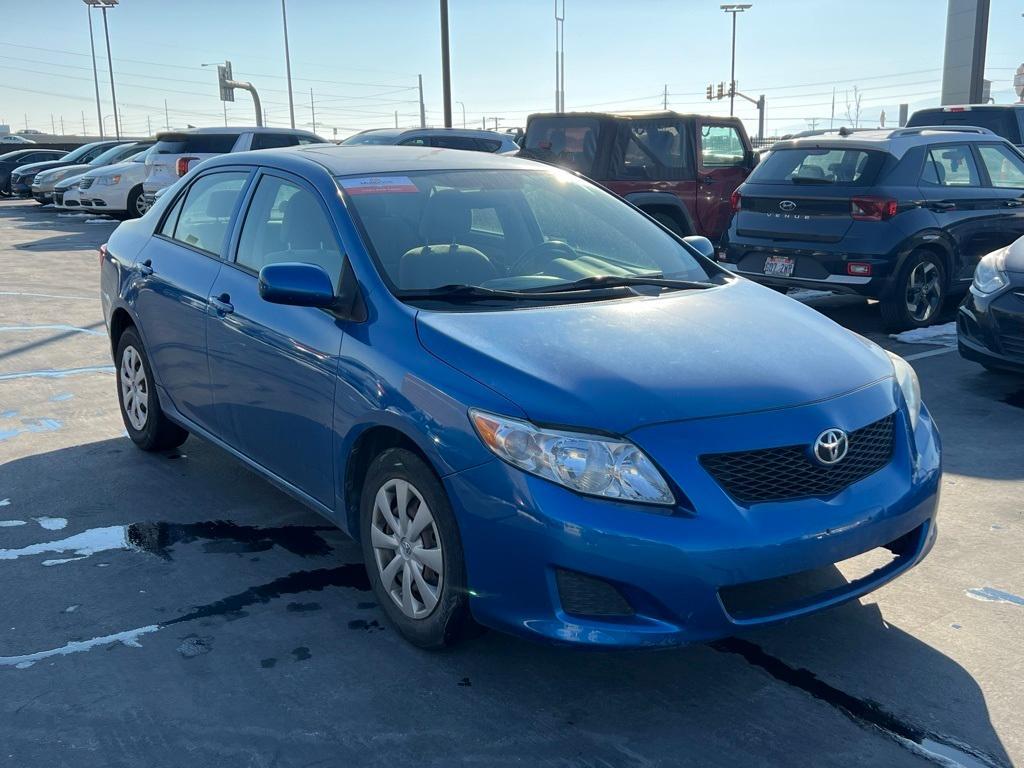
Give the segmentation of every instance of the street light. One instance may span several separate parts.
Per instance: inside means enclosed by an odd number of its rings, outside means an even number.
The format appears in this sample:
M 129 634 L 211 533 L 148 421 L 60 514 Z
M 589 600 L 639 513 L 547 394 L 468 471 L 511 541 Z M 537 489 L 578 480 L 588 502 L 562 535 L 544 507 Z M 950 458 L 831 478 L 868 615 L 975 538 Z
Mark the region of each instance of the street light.
M 732 14 L 732 43 L 731 66 L 730 93 L 730 116 L 733 116 L 734 106 L 735 84 L 736 84 L 735 75 L 736 28 L 736 16 L 752 7 L 751 3 L 720 4 L 720 9 L 725 12 Z
M 462 126 L 464 130 L 466 127 L 466 110 L 464 102 L 460 101 L 455 102 L 460 105 L 462 112 Z
M 110 80 L 112 98 L 114 125 L 116 138 L 120 139 L 121 137 L 116 100 L 109 35 L 106 12 L 108 8 L 116 7 L 119 0 L 83 0 L 88 6 L 101 8 L 102 12 L 108 60 L 108 68 Z M 90 14 L 90 26 L 91 24 L 91 12 Z
M 284 35 L 287 80 L 291 128 L 295 130 L 295 120 L 290 60 L 289 43 L 285 0 L 281 0 L 281 5 Z
M 100 138 L 104 137 L 103 131 L 100 99 L 98 81 L 98 73 L 96 60 L 92 21 L 91 20 L 91 5 L 86 1 L 87 9 L 87 13 L 90 37 L 90 43 L 94 76 L 94 82 L 96 102 L 97 114 L 99 125 Z M 84 118 L 83 120 L 83 136 L 85 133 Z

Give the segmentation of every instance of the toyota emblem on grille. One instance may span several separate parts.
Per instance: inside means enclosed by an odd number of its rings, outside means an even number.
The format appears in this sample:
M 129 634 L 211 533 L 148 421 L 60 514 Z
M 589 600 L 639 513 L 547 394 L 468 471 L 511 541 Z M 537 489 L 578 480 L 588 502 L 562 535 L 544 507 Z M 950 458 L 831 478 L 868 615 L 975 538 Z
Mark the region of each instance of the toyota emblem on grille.
M 824 431 L 816 439 L 813 446 L 813 454 L 815 458 L 821 465 L 828 466 L 835 465 L 845 457 L 849 448 L 849 440 L 847 434 L 842 430 L 833 428 Z
M 779 208 L 783 211 L 792 211 L 796 209 L 797 205 L 796 203 L 790 200 L 784 200 L 779 203 Z

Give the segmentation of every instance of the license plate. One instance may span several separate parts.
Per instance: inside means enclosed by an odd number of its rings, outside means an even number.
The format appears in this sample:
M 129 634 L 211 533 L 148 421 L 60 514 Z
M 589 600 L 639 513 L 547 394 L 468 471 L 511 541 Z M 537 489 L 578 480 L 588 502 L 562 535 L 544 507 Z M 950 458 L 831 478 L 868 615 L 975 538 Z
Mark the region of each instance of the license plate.
M 763 273 L 770 276 L 790 277 L 794 271 L 795 261 L 793 258 L 784 256 L 769 256 L 765 263 Z

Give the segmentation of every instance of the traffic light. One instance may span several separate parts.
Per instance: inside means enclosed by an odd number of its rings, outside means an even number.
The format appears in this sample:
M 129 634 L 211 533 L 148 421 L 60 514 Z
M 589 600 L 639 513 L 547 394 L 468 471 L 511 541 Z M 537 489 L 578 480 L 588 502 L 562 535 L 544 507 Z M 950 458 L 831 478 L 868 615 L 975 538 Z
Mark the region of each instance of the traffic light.
M 709 83 L 706 88 L 706 96 L 707 100 L 713 100 L 713 86 Z
M 218 65 L 217 69 L 218 73 L 218 81 L 220 92 L 220 100 L 227 102 L 234 102 L 234 89 L 226 84 L 233 79 L 232 68 L 230 61 L 225 61 L 225 65 Z
M 717 87 L 717 98 L 720 99 L 724 98 L 724 82 L 720 82 Z

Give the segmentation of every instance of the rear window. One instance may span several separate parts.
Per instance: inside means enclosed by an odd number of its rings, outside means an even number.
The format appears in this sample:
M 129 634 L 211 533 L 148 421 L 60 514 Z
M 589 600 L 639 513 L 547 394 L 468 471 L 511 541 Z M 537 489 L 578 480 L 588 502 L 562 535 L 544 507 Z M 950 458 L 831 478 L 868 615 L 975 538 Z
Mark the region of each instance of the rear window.
M 586 175 L 592 175 L 597 152 L 599 129 L 599 120 L 592 118 L 541 118 L 529 121 L 524 147 L 529 156 L 570 168 Z
M 907 127 L 938 126 L 971 126 L 985 128 L 1015 144 L 1021 144 L 1020 128 L 1015 109 L 973 109 L 955 112 L 937 109 L 916 111 L 907 123 Z
M 755 168 L 747 183 L 782 184 L 869 185 L 874 183 L 885 160 L 885 152 L 845 148 L 796 148 L 774 150 Z
M 156 143 L 153 152 L 157 154 L 218 154 L 231 152 L 241 133 L 218 133 L 216 134 L 185 134 L 165 136 Z

